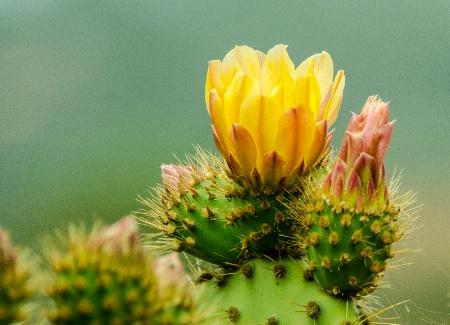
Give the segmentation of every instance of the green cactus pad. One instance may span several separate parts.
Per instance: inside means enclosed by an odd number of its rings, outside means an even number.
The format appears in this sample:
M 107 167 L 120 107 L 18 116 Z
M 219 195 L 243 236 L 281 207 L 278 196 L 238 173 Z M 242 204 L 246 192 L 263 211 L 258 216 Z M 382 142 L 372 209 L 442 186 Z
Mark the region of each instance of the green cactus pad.
M 379 215 L 363 213 L 355 213 L 348 211 L 335 211 L 325 202 L 318 202 L 316 211 L 311 211 L 304 218 L 305 227 L 309 230 L 304 244 L 308 251 L 310 261 L 315 279 L 325 290 L 336 295 L 363 295 L 371 291 L 376 286 L 377 276 L 385 270 L 387 263 L 387 259 L 393 257 L 392 244 L 399 240 L 395 224 L 396 216 L 394 212 L 387 211 Z
M 216 311 L 210 324 L 235 324 L 250 325 L 258 324 L 281 325 L 305 324 L 318 325 L 327 325 L 358 324 L 362 318 L 355 309 L 353 300 L 340 299 L 327 295 L 316 282 L 304 278 L 306 268 L 301 261 L 295 261 L 289 258 L 285 258 L 279 261 L 264 259 L 251 259 L 238 270 L 229 275 L 225 284 L 220 286 L 207 282 L 202 284 L 205 288 L 205 297 L 214 297 L 216 305 Z
M 46 290 L 55 303 L 55 309 L 49 312 L 49 319 L 57 324 L 90 324 L 96 322 L 100 324 L 127 324 L 135 322 L 145 322 L 149 320 L 151 315 L 155 313 L 156 288 L 155 281 L 145 262 L 133 254 L 126 256 L 116 256 L 107 254 L 100 250 L 88 250 L 81 242 L 79 246 L 73 246 L 69 255 L 60 260 L 53 261 L 52 266 L 56 278 Z
M 204 315 L 198 312 L 199 301 L 193 295 L 190 284 L 187 280 L 181 262 L 172 256 L 154 258 L 146 255 L 142 247 L 137 225 L 132 217 L 126 217 L 113 225 L 103 228 L 101 232 L 95 227 L 91 234 L 87 235 L 84 229 L 70 226 L 68 239 L 61 233 L 57 233 L 58 243 L 53 242 L 54 238 L 47 240 L 47 259 L 51 267 L 52 275 L 46 286 L 46 291 L 54 303 L 47 312 L 48 319 L 55 324 L 141 324 L 186 325 L 198 324 L 204 319 Z
M 288 240 L 298 230 L 293 224 L 288 213 L 288 208 L 282 203 L 283 199 L 282 195 L 267 195 L 247 189 L 229 178 L 219 167 L 209 176 L 197 181 L 194 175 L 190 181 L 191 187 L 182 191 L 159 188 L 154 199 L 142 201 L 151 208 L 143 213 L 147 216 L 142 220 L 152 227 L 161 230 L 160 239 L 163 243 L 162 248 L 170 248 L 176 251 L 183 251 L 211 263 L 219 265 L 239 264 L 244 260 L 254 256 L 260 256 L 264 254 L 278 256 L 285 254 L 293 243 Z

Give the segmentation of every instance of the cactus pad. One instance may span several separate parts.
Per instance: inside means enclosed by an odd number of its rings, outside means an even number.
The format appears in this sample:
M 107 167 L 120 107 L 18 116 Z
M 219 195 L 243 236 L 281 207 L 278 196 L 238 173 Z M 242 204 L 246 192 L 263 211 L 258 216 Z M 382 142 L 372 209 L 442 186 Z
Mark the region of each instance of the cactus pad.
M 330 325 L 355 324 L 360 323 L 363 317 L 359 315 L 352 300 L 338 299 L 328 295 L 313 281 L 304 276 L 308 268 L 300 261 L 296 261 L 289 258 L 278 261 L 267 259 L 258 259 L 250 260 L 238 270 L 229 275 L 225 284 L 220 286 L 207 282 L 203 284 L 206 288 L 205 295 L 215 297 L 217 305 L 211 324 L 262 324 L 275 325 L 304 324 L 319 325 L 323 324 Z M 245 271 L 244 267 L 253 269 L 250 277 Z
M 393 257 L 392 244 L 400 239 L 395 223 L 397 216 L 394 211 L 387 211 L 381 214 L 356 213 L 349 211 L 335 211 L 325 201 L 323 204 L 318 204 L 319 208 L 307 214 L 305 218 L 305 225 L 309 230 L 305 242 L 310 260 L 310 265 L 314 266 L 313 274 L 318 283 L 327 291 L 336 295 L 365 294 L 376 286 L 378 275 L 386 269 L 387 259 Z
M 144 211 L 145 217 L 143 221 L 153 227 L 161 230 L 160 237 L 163 243 L 162 248 L 169 248 L 176 251 L 183 251 L 211 263 L 224 266 L 239 263 L 251 257 L 266 254 L 278 256 L 285 255 L 293 243 L 288 240 L 298 230 L 290 218 L 288 209 L 283 202 L 283 194 L 275 195 L 268 195 L 245 187 L 229 178 L 224 170 L 223 165 L 209 166 L 209 170 L 202 170 L 201 166 L 191 167 L 185 167 L 196 171 L 184 176 L 181 182 L 190 185 L 183 188 L 172 188 L 168 187 L 157 189 L 154 199 L 143 200 L 144 204 L 150 207 L 149 211 Z M 214 156 L 199 152 L 195 159 L 199 161 L 204 160 L 213 160 Z

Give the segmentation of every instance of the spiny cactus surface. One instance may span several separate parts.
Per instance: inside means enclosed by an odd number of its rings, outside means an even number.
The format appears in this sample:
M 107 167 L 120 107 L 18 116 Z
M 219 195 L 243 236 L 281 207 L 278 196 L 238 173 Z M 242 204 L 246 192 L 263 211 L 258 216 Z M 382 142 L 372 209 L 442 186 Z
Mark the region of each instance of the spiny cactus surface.
M 47 293 L 54 301 L 54 308 L 48 312 L 48 317 L 54 324 L 162 324 L 166 325 L 177 324 L 197 324 L 201 319 L 196 310 L 196 302 L 186 287 L 180 288 L 173 284 L 169 285 L 164 277 L 158 278 L 153 269 L 158 267 L 158 263 L 152 265 L 152 260 L 147 257 L 141 246 L 137 225 L 132 218 L 128 217 L 111 226 L 87 236 L 75 227 L 71 227 L 69 239 L 65 248 L 54 247 L 50 251 L 48 257 L 53 273 L 51 282 L 47 288 Z
M 157 237 L 160 244 L 159 249 L 167 250 L 183 251 L 210 263 L 225 266 L 232 264 L 239 264 L 249 258 L 262 256 L 264 254 L 274 256 L 286 255 L 298 248 L 299 244 L 295 238 L 300 230 L 297 223 L 292 220 L 285 196 L 292 195 L 284 192 L 269 195 L 251 188 L 247 188 L 230 178 L 226 167 L 218 158 L 211 154 L 198 149 L 197 155 L 189 158 L 188 166 L 163 166 L 164 187 L 156 189 L 155 198 L 142 200 L 150 209 L 143 212 L 142 221 L 161 231 L 151 236 Z M 171 174 L 171 182 L 167 179 L 169 170 Z
M 386 260 L 393 257 L 393 251 L 392 244 L 399 240 L 393 223 L 396 218 L 396 213 L 388 211 L 380 215 L 373 215 L 365 213 L 355 213 L 351 211 L 341 211 L 337 213 L 325 202 L 321 202 L 320 206 L 324 208 L 319 211 L 311 212 L 306 218 L 309 230 L 305 242 L 311 263 L 315 266 L 314 271 L 314 277 L 325 290 L 336 295 L 363 294 L 363 290 L 375 287 L 378 275 L 386 269 Z
M 292 324 L 331 325 L 356 324 L 363 320 L 363 316 L 359 315 L 352 300 L 340 299 L 327 295 L 313 279 L 306 276 L 307 268 L 302 261 L 286 258 L 281 260 L 259 259 L 248 261 L 232 274 L 228 274 L 225 282 L 219 286 L 213 281 L 201 284 L 207 288 L 206 292 L 219 301 L 217 310 L 211 321 L 212 324 L 262 324 L 275 325 Z
M 35 291 L 30 287 L 30 273 L 31 269 L 23 265 L 19 265 L 19 254 L 21 254 L 18 249 L 13 247 L 10 241 L 9 235 L 7 231 L 1 228 L 0 229 L 0 324 L 10 324 L 23 321 L 27 316 L 23 308 Z

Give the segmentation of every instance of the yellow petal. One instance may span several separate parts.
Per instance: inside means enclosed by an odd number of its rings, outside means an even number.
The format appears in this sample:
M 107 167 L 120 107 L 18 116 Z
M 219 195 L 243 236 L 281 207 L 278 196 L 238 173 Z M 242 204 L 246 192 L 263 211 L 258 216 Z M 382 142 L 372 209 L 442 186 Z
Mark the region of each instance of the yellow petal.
M 331 126 L 333 124 L 337 117 L 342 100 L 343 96 L 343 92 L 345 85 L 345 78 L 344 71 L 340 70 L 337 74 L 334 81 L 331 92 L 329 101 L 324 110 L 322 119 L 328 119 L 328 126 Z
M 261 92 L 263 96 L 271 97 L 275 87 L 281 84 L 284 87 L 292 87 L 293 81 L 292 75 L 295 67 L 286 50 L 287 46 L 283 45 L 277 45 L 268 52 L 261 68 Z M 289 89 L 285 90 L 289 92 Z
M 276 145 L 277 151 L 286 159 L 285 174 L 289 175 L 293 169 L 295 167 L 306 157 L 307 157 L 315 136 L 315 118 L 312 112 L 309 109 L 302 107 L 290 109 L 284 112 L 279 122 L 278 135 L 276 139 Z
M 263 167 L 261 171 L 261 176 L 263 183 L 273 188 L 278 188 L 280 181 L 284 178 L 283 171 L 285 163 L 284 157 L 277 152 L 273 151 L 273 152 L 266 153 L 263 157 L 264 162 Z
M 314 115 L 314 119 L 316 119 L 319 112 L 320 104 L 320 90 L 319 85 L 316 79 L 313 75 L 306 75 L 308 76 L 296 78 L 293 89 L 293 99 L 294 107 L 299 107 L 301 106 L 310 110 Z
M 209 101 L 210 93 L 212 89 L 216 89 L 220 97 L 223 93 L 223 91 L 224 87 L 221 78 L 221 62 L 218 60 L 213 60 L 208 63 L 208 68 L 206 80 L 205 91 L 205 99 L 208 110 L 209 110 Z
M 225 151 L 229 151 L 229 147 L 230 148 L 228 131 L 226 128 L 224 112 L 223 105 L 221 100 L 218 94 L 216 89 L 212 89 L 210 93 L 209 102 L 209 109 L 212 122 L 217 135 L 221 142 L 223 146 Z
M 258 55 L 255 50 L 250 47 L 246 46 L 236 46 L 234 50 L 234 58 L 245 74 L 257 79 L 261 78 L 260 77 L 260 63 Z
M 326 149 L 327 137 L 327 124 L 328 126 L 327 120 L 323 120 L 316 123 L 316 127 L 313 142 L 311 147 L 305 160 L 305 164 L 307 169 L 314 167 L 314 164 L 319 160 Z
M 240 117 L 239 119 L 242 103 L 250 96 L 259 96 L 259 84 L 257 80 L 247 75 L 245 75 L 243 71 L 239 71 L 235 76 L 232 82 L 226 91 L 224 95 L 223 101 L 225 116 L 225 121 L 228 132 L 231 132 L 231 127 L 233 123 L 239 123 Z
M 256 54 L 257 54 L 260 66 L 262 66 L 265 60 L 266 56 L 266 54 L 260 51 L 256 50 L 255 49 Z
M 213 133 L 213 137 L 216 147 L 223 157 L 227 157 L 229 153 L 225 145 L 224 146 L 220 138 L 217 133 L 216 129 L 215 128 L 213 124 L 212 129 Z
M 226 154 L 226 159 L 228 167 L 229 167 L 232 174 L 238 177 L 240 177 L 244 176 L 241 165 L 240 164 L 236 158 L 234 156 L 232 152 L 229 152 L 227 156 Z
M 286 109 L 293 107 L 292 96 L 290 102 L 289 106 L 284 105 L 284 101 L 283 98 L 285 94 L 283 87 L 281 85 L 276 87 L 275 86 L 272 96 L 264 96 L 262 99 L 262 105 L 261 110 L 264 115 L 262 122 L 263 127 L 260 131 L 262 136 L 265 140 L 262 140 L 264 152 L 275 150 L 276 142 L 275 142 L 278 132 L 278 122 L 281 117 Z
M 256 163 L 257 151 L 255 144 L 249 132 L 245 128 L 238 124 L 233 124 L 231 131 L 231 137 L 230 135 L 234 155 L 240 163 L 243 172 L 247 178 L 251 176 Z
M 305 76 L 309 74 L 313 74 L 316 78 L 318 82 L 321 92 L 321 103 L 325 101 L 328 97 L 331 90 L 331 86 L 333 81 L 333 63 L 331 57 L 327 52 L 323 51 L 322 53 L 316 54 L 310 57 L 301 63 L 295 72 L 296 76 Z
M 303 159 L 302 159 L 300 163 L 295 167 L 294 168 L 290 174 L 288 174 L 286 181 L 286 188 L 288 188 L 297 183 L 298 183 L 299 177 L 301 177 L 305 172 L 305 163 Z
M 262 148 L 263 143 L 261 139 L 263 133 L 262 131 L 264 119 L 264 110 L 262 110 L 261 95 L 257 92 L 249 94 L 241 104 L 241 108 L 239 118 L 239 124 L 243 126 L 249 133 L 253 139 L 257 148 L 258 154 L 261 154 L 263 147 Z
M 281 85 L 274 88 L 272 96 L 264 96 L 259 98 L 259 100 L 250 96 L 248 101 L 240 107 L 242 107 L 240 114 L 240 124 L 244 126 L 249 132 L 254 140 L 258 151 L 257 166 L 259 171 L 261 169 L 263 162 L 263 154 L 276 150 L 276 140 L 278 133 L 278 122 L 286 108 L 293 107 L 293 104 L 285 106 L 282 99 L 285 94 L 283 87 Z
M 257 166 L 259 171 L 262 166 L 263 162 L 263 155 L 267 152 L 275 150 L 275 142 L 278 131 L 278 121 L 284 110 L 282 103 L 279 99 L 282 93 L 279 87 L 276 86 L 275 93 L 272 97 L 248 96 L 248 97 L 241 107 L 240 118 L 240 124 L 247 129 L 253 138 L 258 151 Z
M 235 51 L 234 49 L 227 53 L 227 54 L 222 61 L 221 66 L 221 79 L 225 88 L 229 86 L 233 79 L 235 74 L 241 69 L 237 63 L 235 57 Z

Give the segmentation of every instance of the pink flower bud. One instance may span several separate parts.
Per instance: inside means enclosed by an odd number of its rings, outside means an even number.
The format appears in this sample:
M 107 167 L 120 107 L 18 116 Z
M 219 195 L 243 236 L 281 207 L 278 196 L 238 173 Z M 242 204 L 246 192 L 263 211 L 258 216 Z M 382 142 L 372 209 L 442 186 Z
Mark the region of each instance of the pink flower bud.
M 168 165 L 164 164 L 161 166 L 162 174 L 162 178 L 164 187 L 168 190 L 176 190 L 182 192 L 191 188 L 194 180 L 195 172 L 195 166 L 186 166 Z
M 389 123 L 389 105 L 375 96 L 370 96 L 363 107 L 360 115 L 353 114 L 345 134 L 337 162 L 323 186 L 324 193 L 335 206 L 340 205 L 343 200 L 346 206 L 357 210 L 368 209 L 372 210 L 384 208 L 388 200 L 383 160 L 386 154 L 390 141 L 395 120 Z
M 141 239 L 137 223 L 132 216 L 127 216 L 115 223 L 102 229 L 99 234 L 93 237 L 89 240 L 89 244 L 95 249 L 100 249 L 105 252 L 113 254 L 126 255 L 131 253 L 135 253 L 143 256 L 143 249 L 141 245 Z

